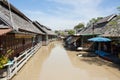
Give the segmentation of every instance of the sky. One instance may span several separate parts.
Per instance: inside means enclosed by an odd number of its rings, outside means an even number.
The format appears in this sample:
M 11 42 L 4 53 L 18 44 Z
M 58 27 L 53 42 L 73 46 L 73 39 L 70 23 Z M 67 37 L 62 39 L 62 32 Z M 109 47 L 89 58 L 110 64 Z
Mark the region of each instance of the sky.
M 120 6 L 120 0 L 9 0 L 10 4 L 11 3 L 18 9 L 22 12 L 33 21 L 37 21 L 46 26 L 54 30 L 60 30 L 69 29 L 73 29 L 75 25 L 76 25 L 82 22 L 82 23 L 86 24 L 91 18 L 102 17 L 108 16 L 112 14 L 116 14 L 117 12 L 117 7 Z

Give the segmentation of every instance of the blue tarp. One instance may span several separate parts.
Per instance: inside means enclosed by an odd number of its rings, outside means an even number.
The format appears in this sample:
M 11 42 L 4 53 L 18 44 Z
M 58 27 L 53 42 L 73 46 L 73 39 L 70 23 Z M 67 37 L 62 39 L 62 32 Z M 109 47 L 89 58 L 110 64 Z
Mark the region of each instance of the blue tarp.
M 94 52 L 98 55 L 103 56 L 101 57 L 110 56 L 110 54 L 103 51 L 97 50 Z
M 97 50 L 96 49 L 95 53 L 100 56 L 104 58 L 106 58 L 113 62 L 117 64 L 120 64 L 120 59 L 117 57 L 109 53 L 103 51 Z

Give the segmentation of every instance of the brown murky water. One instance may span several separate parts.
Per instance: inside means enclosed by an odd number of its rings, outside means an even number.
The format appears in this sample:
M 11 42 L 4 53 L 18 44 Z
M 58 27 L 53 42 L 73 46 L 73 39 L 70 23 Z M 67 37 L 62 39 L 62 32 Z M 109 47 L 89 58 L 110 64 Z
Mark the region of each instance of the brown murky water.
M 40 49 L 27 63 L 18 73 L 12 80 L 120 80 L 120 72 L 118 70 L 114 69 L 104 66 L 100 66 L 93 64 L 92 65 L 87 63 L 83 61 L 78 57 L 77 57 L 75 52 L 67 51 L 63 48 L 62 44 L 57 42 L 53 42 L 46 47 L 45 46 Z

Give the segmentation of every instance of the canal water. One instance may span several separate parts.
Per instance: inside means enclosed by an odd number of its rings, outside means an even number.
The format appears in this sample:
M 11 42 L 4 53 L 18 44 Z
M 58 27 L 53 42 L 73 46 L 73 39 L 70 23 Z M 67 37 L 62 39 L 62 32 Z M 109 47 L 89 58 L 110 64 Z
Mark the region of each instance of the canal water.
M 81 69 L 74 67 L 76 66 L 73 66 L 70 60 L 66 51 L 61 44 L 56 44 L 54 48 L 52 50 L 49 57 L 44 63 L 42 67 L 41 73 L 40 75 L 40 79 L 38 80 L 64 80 L 62 79 L 67 80 L 79 80 L 83 77 L 85 77 L 85 71 L 79 70 Z M 82 75 L 82 77 L 79 76 Z
M 53 42 L 46 47 L 46 46 L 42 47 L 27 63 L 15 76 L 12 80 L 119 80 L 119 77 L 114 75 L 108 71 L 107 72 L 106 68 L 96 65 L 92 65 L 88 64 L 83 61 L 80 61 L 80 58 L 76 56 L 77 55 L 73 52 L 65 50 L 63 46 L 62 47 L 62 43 L 58 42 Z

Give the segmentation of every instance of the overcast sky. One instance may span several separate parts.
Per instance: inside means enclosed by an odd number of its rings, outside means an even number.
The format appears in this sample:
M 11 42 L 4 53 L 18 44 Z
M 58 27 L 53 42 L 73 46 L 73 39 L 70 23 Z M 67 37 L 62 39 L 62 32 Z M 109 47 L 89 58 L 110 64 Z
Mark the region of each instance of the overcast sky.
M 42 24 L 45 25 L 50 28 L 54 30 L 72 29 L 75 25 L 81 22 L 86 23 L 92 18 L 102 16 L 102 17 L 117 13 L 117 7 L 120 6 L 120 0 L 9 0 L 10 4 L 11 3 L 22 12 L 28 17 L 32 20 L 36 20 Z

